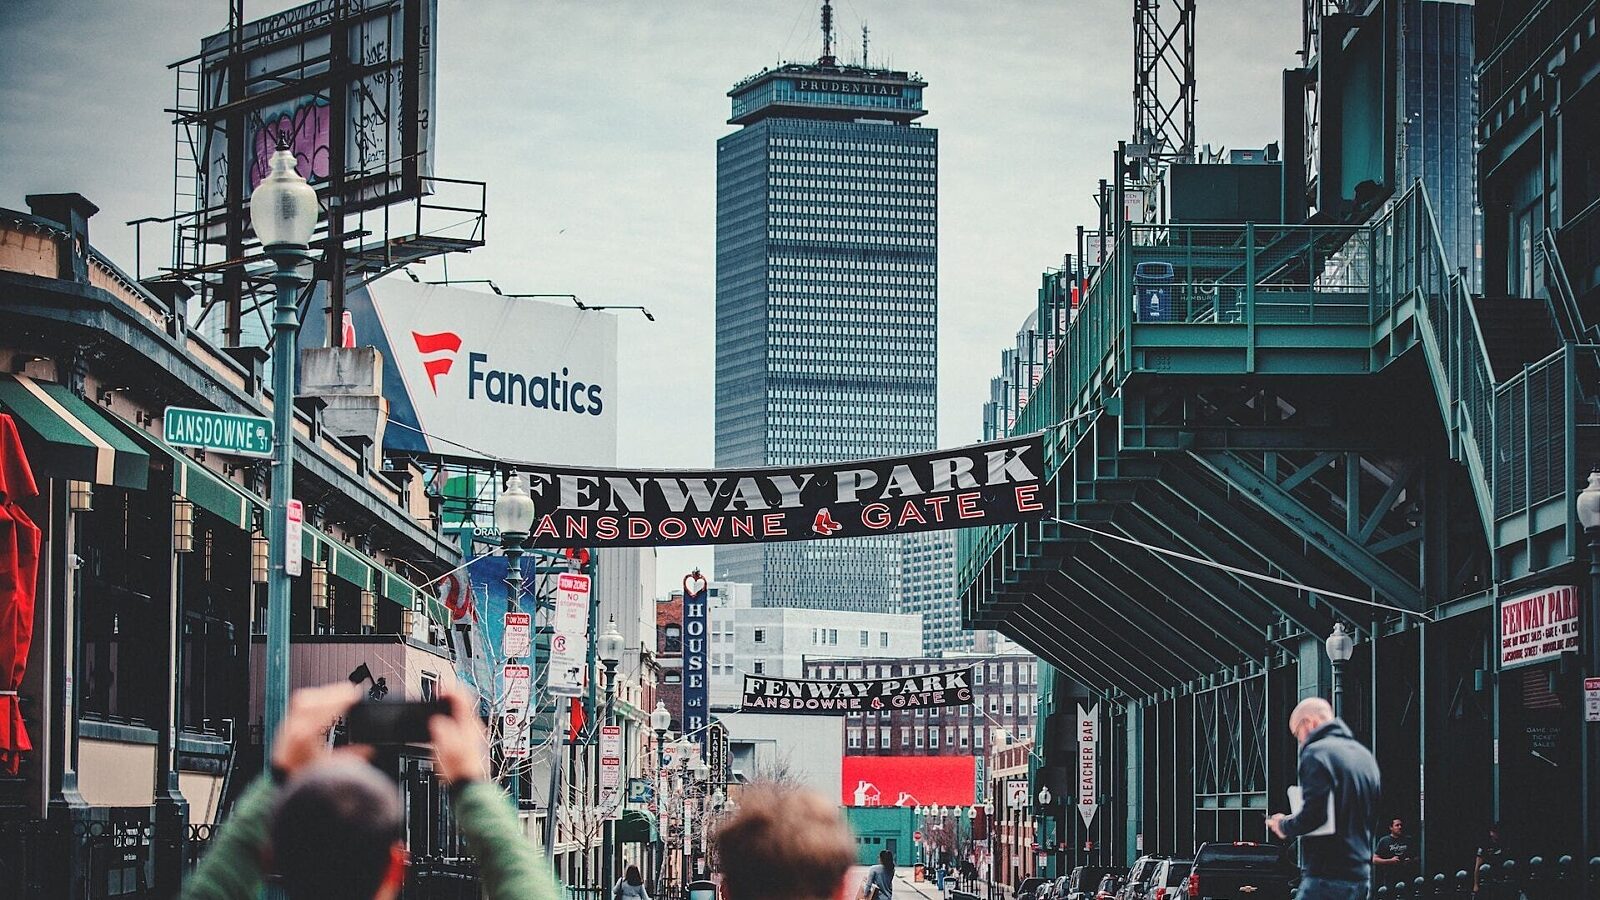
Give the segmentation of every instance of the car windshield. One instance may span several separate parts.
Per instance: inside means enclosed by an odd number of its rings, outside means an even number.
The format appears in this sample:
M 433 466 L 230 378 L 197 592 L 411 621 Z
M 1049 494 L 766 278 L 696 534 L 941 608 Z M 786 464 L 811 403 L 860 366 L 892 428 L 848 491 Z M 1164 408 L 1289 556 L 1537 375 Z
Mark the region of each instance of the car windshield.
M 1191 863 L 1174 863 L 1169 866 L 1166 874 L 1165 885 L 1170 887 L 1179 885 L 1188 875 L 1191 867 Z

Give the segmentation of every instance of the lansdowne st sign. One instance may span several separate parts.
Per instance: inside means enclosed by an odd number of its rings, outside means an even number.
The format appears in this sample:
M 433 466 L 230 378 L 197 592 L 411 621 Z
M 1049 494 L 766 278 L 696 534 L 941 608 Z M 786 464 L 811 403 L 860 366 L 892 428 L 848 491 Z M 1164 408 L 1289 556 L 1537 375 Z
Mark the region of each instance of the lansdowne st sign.
M 268 458 L 272 456 L 273 421 L 263 417 L 169 406 L 164 413 L 163 436 L 166 443 L 172 446 L 192 447 L 236 455 Z

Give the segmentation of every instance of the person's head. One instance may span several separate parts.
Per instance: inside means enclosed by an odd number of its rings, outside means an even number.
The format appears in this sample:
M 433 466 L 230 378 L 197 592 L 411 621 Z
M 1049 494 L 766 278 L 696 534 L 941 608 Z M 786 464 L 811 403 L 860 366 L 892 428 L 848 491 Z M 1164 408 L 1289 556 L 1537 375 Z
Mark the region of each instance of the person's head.
M 624 878 L 629 885 L 638 886 L 643 884 L 643 879 L 642 874 L 637 865 L 630 865 L 627 867 Z
M 1403 820 L 1397 817 L 1390 822 L 1389 829 L 1390 835 L 1398 838 L 1404 834 L 1404 824 Z
M 895 864 L 894 856 L 889 850 L 884 850 L 879 852 L 878 860 L 880 865 L 888 872 L 892 872 Z
M 729 900 L 846 900 L 850 893 L 846 875 L 857 857 L 854 838 L 836 805 L 811 790 L 765 783 L 742 789 L 737 812 L 719 828 L 713 838 L 723 871 L 723 895 Z
M 358 760 L 333 758 L 309 765 L 289 781 L 275 805 L 270 835 L 273 868 L 282 875 L 286 892 L 292 900 L 387 900 L 397 896 L 404 882 L 406 856 L 403 841 L 403 817 L 398 791 L 394 783 L 372 766 Z
M 1501 839 L 1501 827 L 1499 822 L 1493 822 L 1488 827 L 1488 836 L 1491 842 L 1498 843 Z
M 1292 711 L 1289 721 L 1289 729 L 1299 743 L 1303 744 L 1311 733 L 1334 718 L 1332 707 L 1327 701 L 1319 697 L 1314 697 L 1301 701 Z

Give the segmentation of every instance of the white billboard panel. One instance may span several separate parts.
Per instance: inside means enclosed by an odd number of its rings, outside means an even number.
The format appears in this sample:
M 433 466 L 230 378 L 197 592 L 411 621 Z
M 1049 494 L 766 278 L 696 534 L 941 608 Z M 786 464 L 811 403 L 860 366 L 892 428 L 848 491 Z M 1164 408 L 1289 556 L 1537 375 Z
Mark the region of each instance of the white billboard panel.
M 373 320 L 382 335 L 359 333 L 366 311 L 354 296 L 359 340 L 376 344 L 386 353 L 385 392 L 391 402 L 391 418 L 385 437 L 386 447 L 448 455 L 558 464 L 615 465 L 617 441 L 617 325 L 613 315 L 538 300 L 513 298 L 390 277 L 367 286 Z

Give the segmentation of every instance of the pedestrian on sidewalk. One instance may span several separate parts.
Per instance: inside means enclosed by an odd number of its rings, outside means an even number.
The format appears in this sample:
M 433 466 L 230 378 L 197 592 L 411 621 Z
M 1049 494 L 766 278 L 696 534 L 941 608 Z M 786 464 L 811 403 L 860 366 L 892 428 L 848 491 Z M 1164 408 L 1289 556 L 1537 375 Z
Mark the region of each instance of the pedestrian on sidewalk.
M 1302 839 L 1303 876 L 1297 895 L 1298 900 L 1365 900 L 1370 893 L 1376 809 L 1380 788 L 1380 772 L 1373 754 L 1356 740 L 1344 722 L 1334 716 L 1331 706 L 1321 698 L 1308 698 L 1294 708 L 1288 725 L 1299 744 L 1298 776 L 1302 805 L 1295 815 L 1273 814 L 1268 820 L 1269 829 L 1281 839 Z M 1332 814 L 1332 831 L 1325 829 Z
M 722 871 L 722 900 L 855 900 L 857 885 L 847 877 L 856 859 L 855 840 L 837 806 L 818 793 L 801 788 L 771 784 L 752 785 L 741 791 L 739 809 L 712 836 Z
M 372 748 L 354 746 L 331 752 L 326 738 L 331 728 L 361 699 L 360 688 L 346 682 L 295 691 L 272 750 L 271 773 L 258 779 L 239 800 L 196 870 L 184 881 L 182 900 L 257 900 L 267 870 L 277 871 L 289 900 L 394 900 L 404 886 L 407 855 L 404 839 L 404 815 L 396 785 L 366 761 Z M 452 712 L 429 720 L 436 771 L 450 787 L 457 824 L 479 862 L 485 897 L 491 899 L 556 900 L 555 876 L 520 832 L 508 799 L 486 778 L 487 740 L 473 702 L 457 687 L 442 690 Z
M 613 889 L 613 900 L 651 900 L 645 887 L 643 877 L 637 865 L 628 865 L 623 878 L 619 879 Z
M 871 867 L 860 894 L 861 900 L 892 900 L 894 883 L 895 863 L 893 854 L 887 850 L 879 852 L 879 863 Z M 942 874 L 941 876 L 941 892 L 942 890 Z

